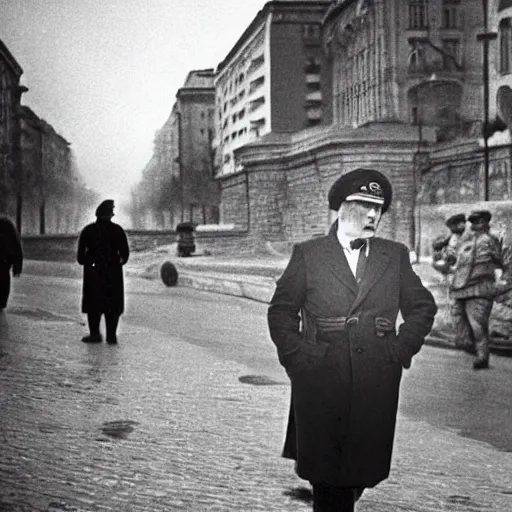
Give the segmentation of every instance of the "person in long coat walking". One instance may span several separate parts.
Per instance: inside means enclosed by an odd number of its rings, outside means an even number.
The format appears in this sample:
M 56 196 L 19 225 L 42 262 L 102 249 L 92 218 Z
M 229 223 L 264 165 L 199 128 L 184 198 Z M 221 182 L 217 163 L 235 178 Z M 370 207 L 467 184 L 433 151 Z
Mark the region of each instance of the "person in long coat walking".
M 11 288 L 11 269 L 13 277 L 17 277 L 21 274 L 23 265 L 23 251 L 19 235 L 12 221 L 6 215 L 0 214 L 0 312 L 6 308 Z
M 292 398 L 283 456 L 296 460 L 296 474 L 312 484 L 314 512 L 351 511 L 365 488 L 373 487 L 389 476 L 402 369 L 410 367 L 412 358 L 420 349 L 432 326 L 437 307 L 433 298 L 412 268 L 407 247 L 402 244 L 374 236 L 382 214 L 388 210 L 392 199 L 392 187 L 385 175 L 373 169 L 357 169 L 341 176 L 331 187 L 328 197 L 330 208 L 339 212 L 328 234 L 295 245 L 288 265 L 278 282 L 268 310 L 269 330 L 280 360 L 291 380 Z M 396 332 L 399 311 L 404 319 Z
M 117 343 L 117 330 L 119 318 L 124 311 L 124 283 L 122 266 L 129 260 L 129 246 L 125 232 L 121 226 L 111 221 L 114 214 L 114 200 L 104 200 L 96 210 L 97 221 L 88 225 L 81 232 L 78 243 L 77 258 L 78 263 L 84 266 L 82 297 L 82 312 L 87 314 L 90 334 L 81 339 L 85 342 L 101 342 L 100 322 L 103 314 L 105 316 L 106 330 L 106 342 L 113 344 Z

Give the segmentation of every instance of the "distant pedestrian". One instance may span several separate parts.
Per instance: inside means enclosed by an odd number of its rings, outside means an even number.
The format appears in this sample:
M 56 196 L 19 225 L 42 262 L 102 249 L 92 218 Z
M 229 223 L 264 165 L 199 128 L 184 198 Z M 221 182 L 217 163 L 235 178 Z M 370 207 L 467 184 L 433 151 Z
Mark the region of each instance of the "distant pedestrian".
M 494 300 L 498 287 L 503 283 L 498 283 L 496 277 L 496 270 L 504 268 L 501 242 L 498 237 L 490 233 L 490 222 L 492 215 L 488 210 L 476 210 L 471 213 L 468 219 L 471 224 L 469 233 L 461 239 L 457 253 L 457 259 L 450 288 L 451 307 L 451 315 L 455 330 L 455 340 L 456 346 L 468 352 L 476 355 L 473 365 L 473 369 L 485 369 L 489 367 L 489 320 Z
M 466 228 L 466 216 L 462 212 L 451 216 L 446 220 L 445 224 L 450 230 L 450 235 L 441 235 L 435 239 L 432 245 L 433 251 L 433 258 L 432 267 L 444 275 L 449 275 L 453 273 L 456 260 L 456 256 L 459 242 Z
M 85 342 L 101 342 L 100 324 L 101 316 L 105 315 L 106 331 L 106 342 L 113 344 L 117 343 L 117 330 L 119 318 L 124 311 L 124 283 L 122 266 L 129 260 L 129 246 L 125 232 L 122 227 L 110 221 L 114 215 L 114 200 L 105 200 L 98 207 L 96 211 L 97 221 L 86 226 L 81 233 L 78 244 L 77 259 L 78 263 L 84 266 L 82 305 L 82 312 L 87 314 L 90 334 L 81 339 Z
M 402 369 L 410 366 L 412 357 L 418 352 L 431 328 L 437 308 L 431 293 L 425 288 L 411 266 L 409 252 L 405 245 L 374 236 L 382 215 L 388 210 L 392 199 L 392 187 L 387 178 L 377 170 L 357 169 L 341 176 L 332 186 L 328 195 L 330 209 L 338 211 L 337 219 L 327 235 L 295 245 L 288 265 L 279 280 L 268 311 L 270 335 L 277 348 L 279 359 L 291 379 L 292 399 L 283 457 L 295 459 L 298 476 L 311 482 L 313 490 L 313 511 L 318 512 L 350 512 L 365 488 L 374 486 L 389 476 Z M 396 333 L 396 324 L 399 311 L 404 319 Z
M 23 253 L 20 238 L 14 225 L 10 219 L 4 215 L 0 215 L 0 312 L 6 308 L 11 288 L 11 268 L 13 277 L 19 277 L 22 271 L 23 261 Z

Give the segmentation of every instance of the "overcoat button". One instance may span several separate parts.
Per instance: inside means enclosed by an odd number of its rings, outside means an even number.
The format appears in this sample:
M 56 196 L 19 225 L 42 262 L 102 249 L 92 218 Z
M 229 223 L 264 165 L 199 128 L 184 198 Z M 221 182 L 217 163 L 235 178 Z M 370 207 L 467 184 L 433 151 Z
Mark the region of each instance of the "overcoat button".
M 361 347 L 357 347 L 359 348 L 356 348 L 356 352 L 360 354 L 364 352 L 365 350 L 365 349 Z

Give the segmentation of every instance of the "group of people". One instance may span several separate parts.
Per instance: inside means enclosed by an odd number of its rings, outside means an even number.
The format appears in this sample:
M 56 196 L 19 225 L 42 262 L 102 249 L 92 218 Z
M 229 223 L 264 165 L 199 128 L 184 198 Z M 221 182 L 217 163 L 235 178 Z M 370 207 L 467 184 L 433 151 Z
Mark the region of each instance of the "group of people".
M 122 267 L 128 260 L 130 252 L 126 234 L 122 227 L 112 221 L 115 206 L 113 200 L 105 200 L 95 209 L 96 221 L 86 226 L 80 234 L 77 252 L 77 262 L 84 267 L 81 310 L 87 315 L 89 330 L 89 334 L 83 337 L 82 341 L 88 343 L 97 343 L 103 340 L 100 329 L 101 319 L 104 315 L 106 327 L 106 343 L 117 344 L 117 330 L 119 319 L 124 311 L 124 281 Z M 11 270 L 14 277 L 18 277 L 22 273 L 23 253 L 20 238 L 12 221 L 6 216 L 0 216 L 0 313 L 7 306 L 11 285 Z
M 490 231 L 490 222 L 493 215 L 487 210 L 474 210 L 467 218 L 462 212 L 451 216 L 444 222 L 450 230 L 450 235 L 437 237 L 432 244 L 433 254 L 433 268 L 447 276 L 449 285 L 450 311 L 455 333 L 455 346 L 475 355 L 473 368 L 477 370 L 489 368 L 489 319 L 495 298 L 512 288 L 509 284 L 509 261 L 501 239 Z

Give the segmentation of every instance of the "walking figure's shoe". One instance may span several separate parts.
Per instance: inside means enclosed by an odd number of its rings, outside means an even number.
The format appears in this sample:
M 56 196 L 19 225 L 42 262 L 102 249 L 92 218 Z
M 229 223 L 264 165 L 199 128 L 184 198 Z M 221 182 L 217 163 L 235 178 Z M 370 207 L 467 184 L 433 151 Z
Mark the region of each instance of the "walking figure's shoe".
M 81 341 L 87 343 L 97 343 L 102 342 L 102 338 L 101 334 L 89 334 L 91 335 L 84 336 Z
M 117 336 L 115 335 L 109 335 L 106 340 L 108 344 L 117 344 Z
M 487 360 L 477 360 L 473 363 L 473 367 L 475 370 L 484 369 L 488 369 L 489 367 L 489 361 Z

